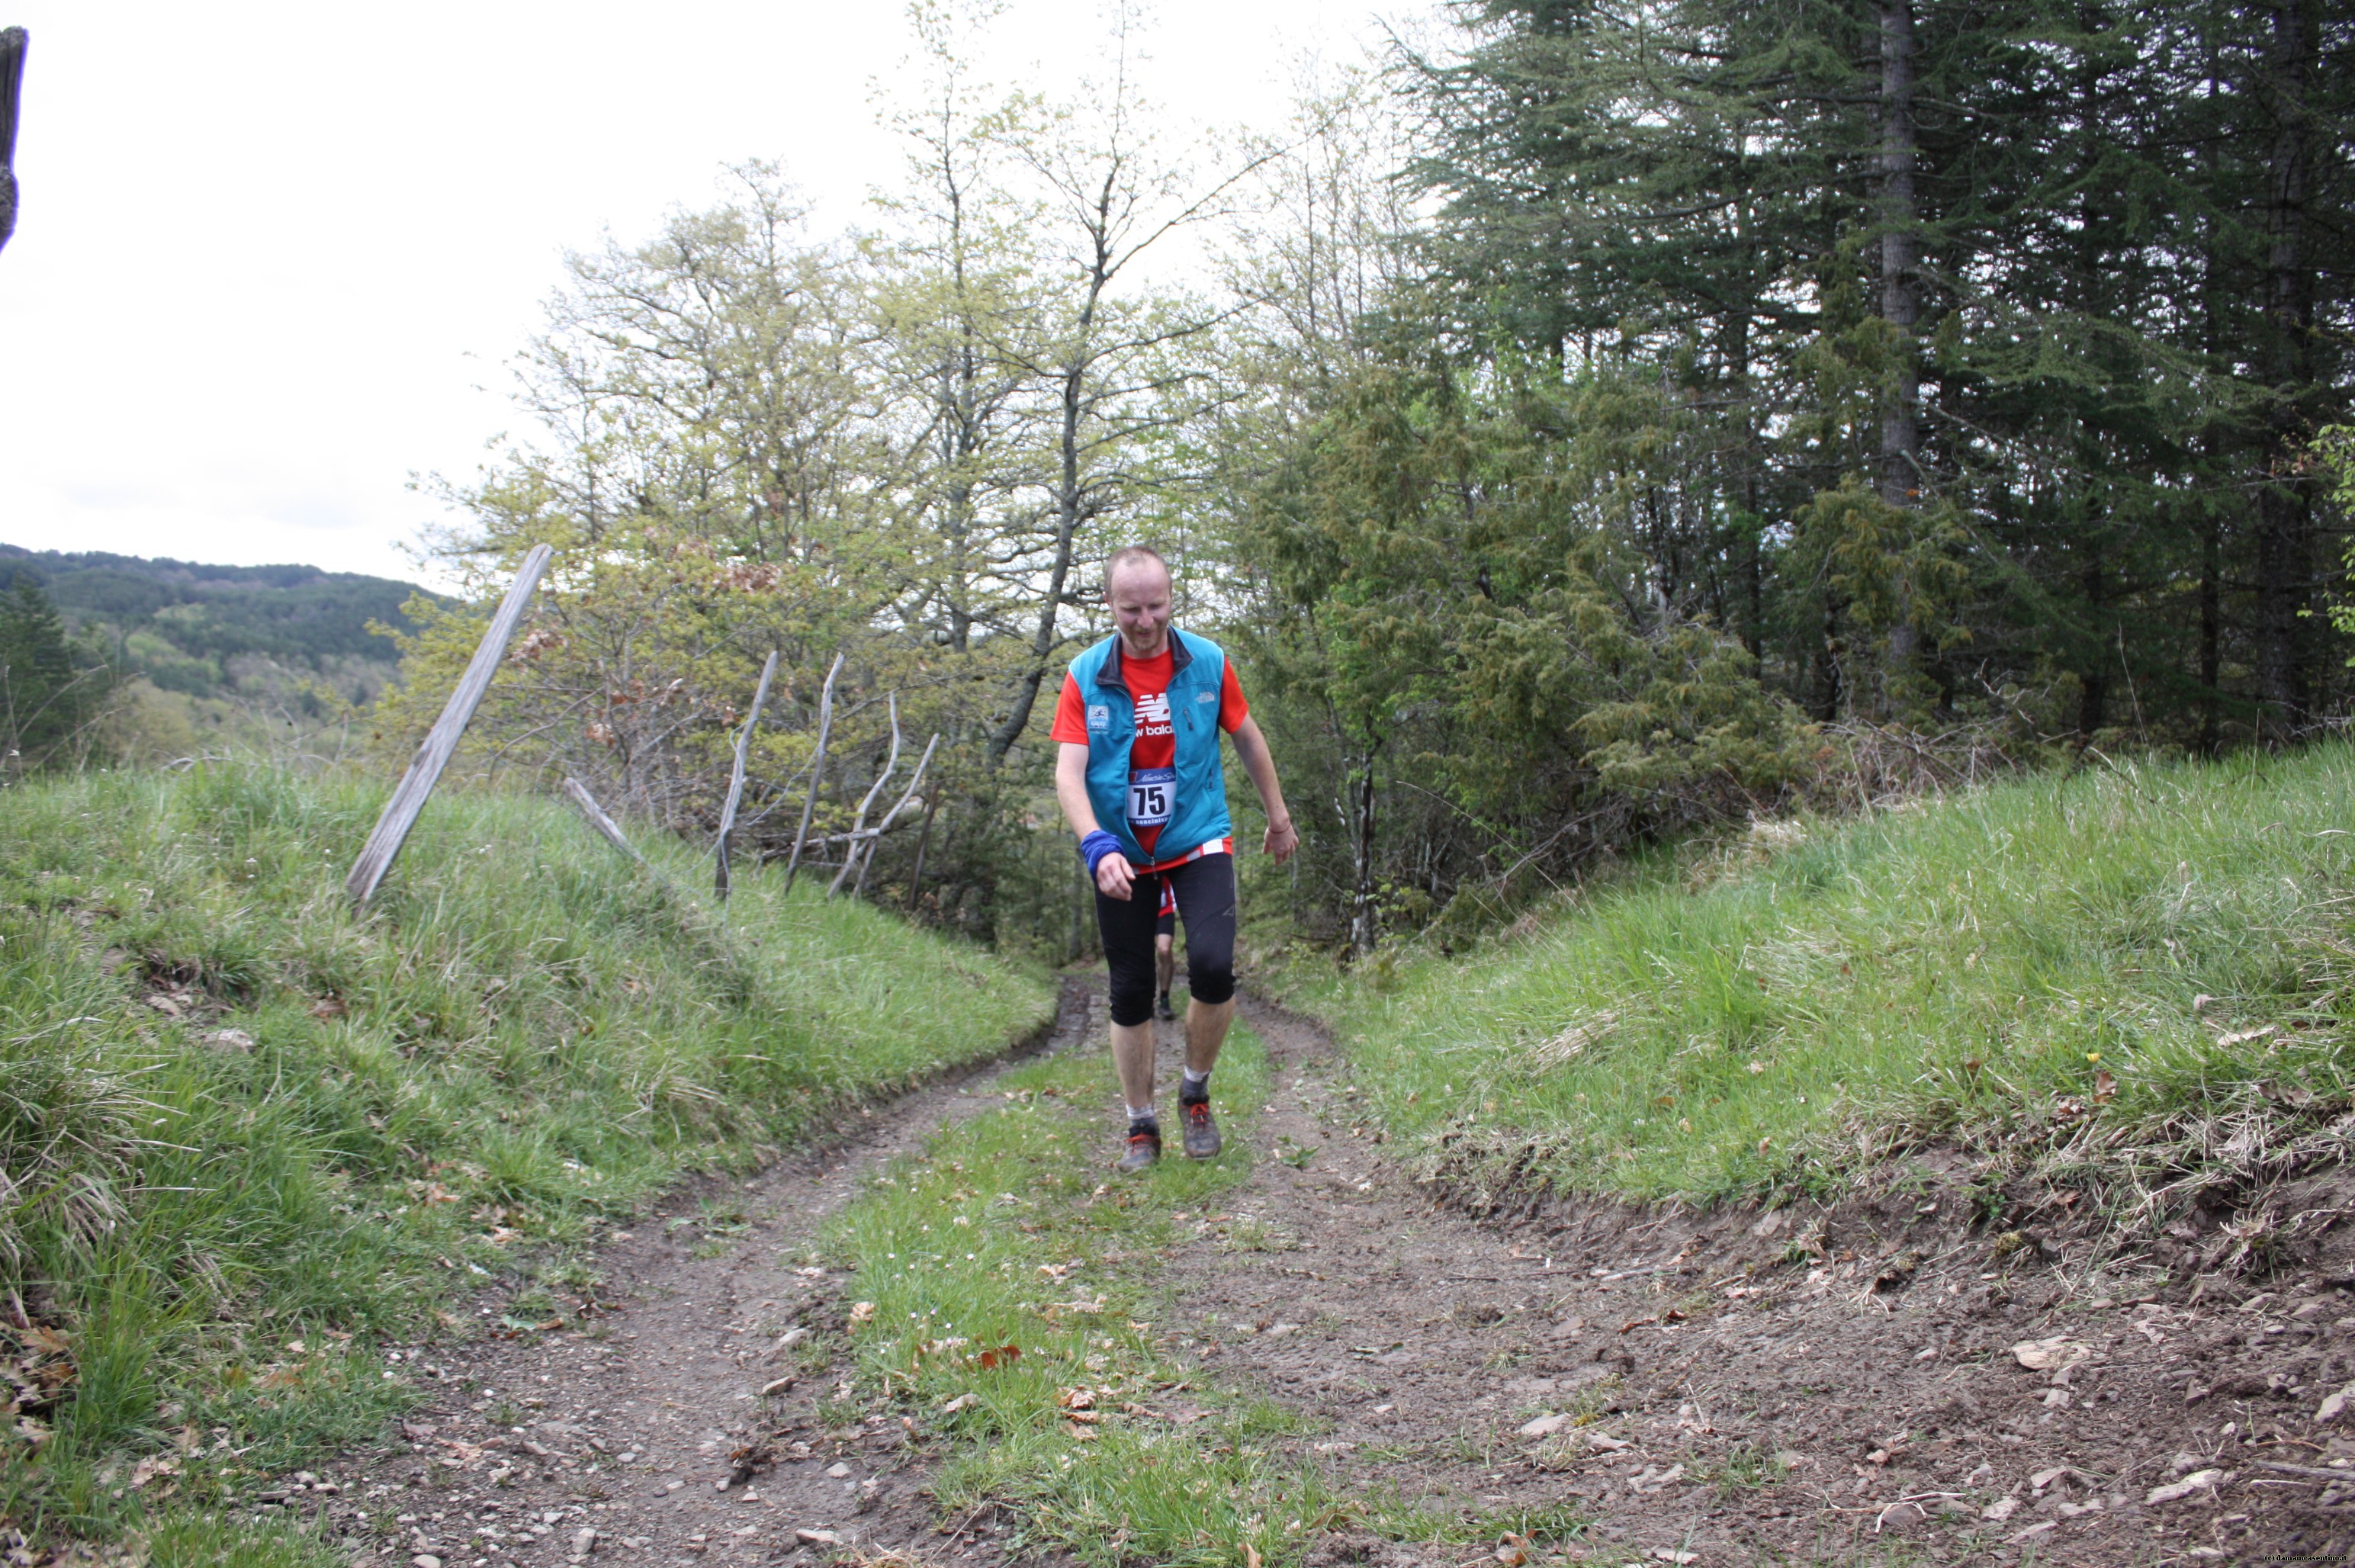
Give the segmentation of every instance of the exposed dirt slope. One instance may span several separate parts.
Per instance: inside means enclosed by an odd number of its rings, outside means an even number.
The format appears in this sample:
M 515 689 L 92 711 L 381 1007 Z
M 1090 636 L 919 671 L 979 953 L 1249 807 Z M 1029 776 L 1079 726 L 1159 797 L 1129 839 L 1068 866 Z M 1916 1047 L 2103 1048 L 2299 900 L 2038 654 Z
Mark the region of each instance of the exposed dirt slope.
M 1322 1031 L 1264 1006 L 1249 1014 L 1281 1071 L 1257 1135 L 1270 1151 L 1222 1231 L 1184 1260 L 1173 1288 L 1199 1326 L 1207 1365 L 1331 1417 L 1323 1446 L 1365 1483 L 1497 1507 L 1576 1499 L 1598 1520 L 1590 1542 L 1603 1553 L 1711 1563 L 1871 1561 L 1902 1542 L 1902 1561 L 2034 1560 L 2105 1564 L 2181 1560 L 2337 1561 L 2348 1555 L 2355 1483 L 2310 1473 L 2355 1461 L 2355 1443 L 2314 1419 L 2323 1397 L 2355 1378 L 2355 1302 L 2346 1293 L 2348 1240 L 2326 1228 L 2323 1255 L 2265 1290 L 2213 1279 L 2159 1294 L 2129 1275 L 2089 1275 L 2030 1243 L 2008 1253 L 1969 1229 L 1966 1197 L 1935 1185 L 1899 1199 L 1816 1212 L 1647 1213 L 1605 1204 L 1541 1204 L 1508 1226 L 1474 1224 L 1406 1176 L 1351 1126 Z M 1329 1543 L 1327 1561 L 1423 1562 L 1415 1549 L 1361 1540 Z M 2347 1211 L 2346 1183 L 2317 1182 L 2306 1208 Z

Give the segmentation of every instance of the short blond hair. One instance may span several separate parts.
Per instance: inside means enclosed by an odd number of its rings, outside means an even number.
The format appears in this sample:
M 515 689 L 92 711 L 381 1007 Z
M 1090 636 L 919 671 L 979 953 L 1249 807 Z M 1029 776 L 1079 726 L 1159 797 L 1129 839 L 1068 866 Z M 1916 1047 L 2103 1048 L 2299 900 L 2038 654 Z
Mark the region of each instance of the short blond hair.
M 1114 574 L 1124 566 L 1131 566 L 1145 561 L 1150 561 L 1161 569 L 1166 580 L 1174 580 L 1167 560 L 1157 549 L 1148 545 L 1130 544 L 1114 550 L 1107 559 L 1104 571 L 1104 594 L 1109 601 Z

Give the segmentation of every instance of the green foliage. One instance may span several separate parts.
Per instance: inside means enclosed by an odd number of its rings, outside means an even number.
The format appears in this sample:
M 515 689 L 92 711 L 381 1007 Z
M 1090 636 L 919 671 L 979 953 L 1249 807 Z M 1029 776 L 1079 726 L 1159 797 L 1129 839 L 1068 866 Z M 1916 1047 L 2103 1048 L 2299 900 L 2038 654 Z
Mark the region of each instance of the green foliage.
M 116 673 L 101 657 L 70 643 L 55 605 L 35 579 L 20 574 L 0 603 L 0 777 L 55 763 L 79 761 L 90 754 L 97 738 L 93 727 L 116 681 Z
M 1496 874 L 1582 818 L 1592 826 L 1576 848 L 1679 827 L 1774 793 L 1804 766 L 1805 731 L 1796 709 L 1761 688 L 1748 653 L 1716 629 L 1662 603 L 1616 520 L 1657 503 L 1655 467 L 1675 459 L 1650 437 L 1662 410 L 1645 386 L 1604 374 L 1561 387 L 1496 381 L 1428 366 L 1378 364 L 1363 372 L 1247 516 L 1241 549 L 1261 567 L 1263 590 L 1238 636 L 1295 775 L 1342 771 L 1349 788 L 1295 787 L 1323 888 L 1310 897 L 1369 902 L 1391 837 L 1420 849 L 1420 876 L 1433 895 L 1464 878 Z M 1392 917 L 1413 913 L 1393 898 Z
M 1672 0 L 1614 8 L 1555 0 L 1491 0 L 1458 8 L 1456 48 L 1401 62 L 1424 138 L 1410 174 L 1438 209 L 1405 299 L 1454 364 L 1568 380 L 1607 368 L 1667 393 L 1651 430 L 1681 453 L 1658 514 L 1618 528 L 1668 603 L 1737 634 L 1772 685 L 1821 718 L 1953 723 L 2010 687 L 2064 696 L 2060 721 L 2089 740 L 2113 729 L 2200 748 L 2311 725 L 2341 695 L 2315 609 L 2329 503 L 2298 457 L 2316 426 L 2343 417 L 2355 385 L 2349 235 L 2318 218 L 2355 194 L 2355 30 L 2343 5 L 2267 10 L 2028 4 L 1773 6 Z M 1895 97 L 1883 50 L 1906 37 L 1910 100 Z
M 303 566 L 229 567 L 88 552 L 31 551 L 0 545 L 0 585 L 30 581 L 43 585 L 80 636 L 108 649 L 126 674 L 143 676 L 162 689 L 197 699 L 269 688 L 269 669 L 326 680 L 347 699 L 366 702 L 389 681 L 397 655 L 391 644 L 369 631 L 372 621 L 403 625 L 402 604 L 419 591 L 399 581 Z
M 2105 769 L 2011 783 L 1841 826 L 1802 819 L 1767 825 L 1697 862 L 1661 856 L 1468 956 L 1404 955 L 1383 984 L 1321 978 L 1303 985 L 1346 1040 L 1375 1115 L 1457 1179 L 1697 1201 L 1831 1189 L 1925 1141 L 1952 1141 L 2008 1170 L 2032 1164 L 2087 1183 L 2147 1183 L 2287 1136 L 2355 1092 L 2355 1064 L 2342 1024 L 2351 985 L 2346 900 L 2355 871 L 2342 806 L 2355 781 L 2355 748 L 2331 741 L 2296 758 Z
M 173 777 L 93 773 L 12 788 L 0 804 L 0 1286 L 21 1298 L 34 1326 L 0 1353 L 68 1370 L 55 1399 L 21 1402 L 0 1463 L 0 1519 L 38 1534 L 107 1535 L 139 1523 L 144 1493 L 125 1484 L 135 1460 L 204 1436 L 174 1484 L 189 1509 L 372 1432 L 410 1391 L 372 1351 L 378 1337 L 429 1332 L 439 1310 L 529 1249 L 580 1244 L 687 1168 L 746 1167 L 853 1099 L 890 1092 L 1002 1045 L 1044 1020 L 1053 998 L 1043 976 L 806 888 L 784 902 L 773 878 L 744 876 L 723 917 L 671 891 L 700 872 L 691 850 L 650 845 L 661 880 L 613 855 L 558 804 L 446 790 L 434 800 L 368 915 L 352 914 L 339 880 L 381 805 L 381 790 L 218 764 Z M 295 1543 L 238 1545 L 255 1563 L 299 1561 Z

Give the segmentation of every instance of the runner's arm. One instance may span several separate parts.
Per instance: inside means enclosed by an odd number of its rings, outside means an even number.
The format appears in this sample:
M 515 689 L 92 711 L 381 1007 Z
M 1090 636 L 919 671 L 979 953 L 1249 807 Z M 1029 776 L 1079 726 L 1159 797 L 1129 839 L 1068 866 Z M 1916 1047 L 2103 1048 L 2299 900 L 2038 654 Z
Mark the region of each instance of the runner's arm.
M 1270 750 L 1254 719 L 1248 717 L 1231 732 L 1236 750 L 1262 801 L 1268 822 L 1263 844 L 1266 852 L 1281 864 L 1297 850 L 1299 840 L 1284 802 Z
M 1085 778 L 1090 747 L 1064 741 L 1059 745 L 1055 773 L 1056 795 L 1072 830 L 1082 839 L 1101 827 L 1089 799 Z M 1134 871 L 1124 854 L 1116 852 L 1105 856 L 1098 864 L 1095 878 L 1097 887 L 1108 897 L 1124 900 L 1130 897 Z

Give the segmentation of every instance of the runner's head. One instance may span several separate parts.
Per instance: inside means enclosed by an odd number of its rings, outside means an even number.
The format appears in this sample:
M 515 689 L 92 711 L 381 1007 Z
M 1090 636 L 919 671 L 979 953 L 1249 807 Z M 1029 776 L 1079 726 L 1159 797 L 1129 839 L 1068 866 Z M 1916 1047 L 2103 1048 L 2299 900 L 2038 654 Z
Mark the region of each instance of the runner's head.
M 1158 656 L 1167 648 L 1167 634 L 1172 613 L 1172 591 L 1168 567 L 1158 552 L 1146 546 L 1132 545 L 1114 551 L 1106 563 L 1105 601 L 1112 610 L 1126 653 L 1142 659 Z

